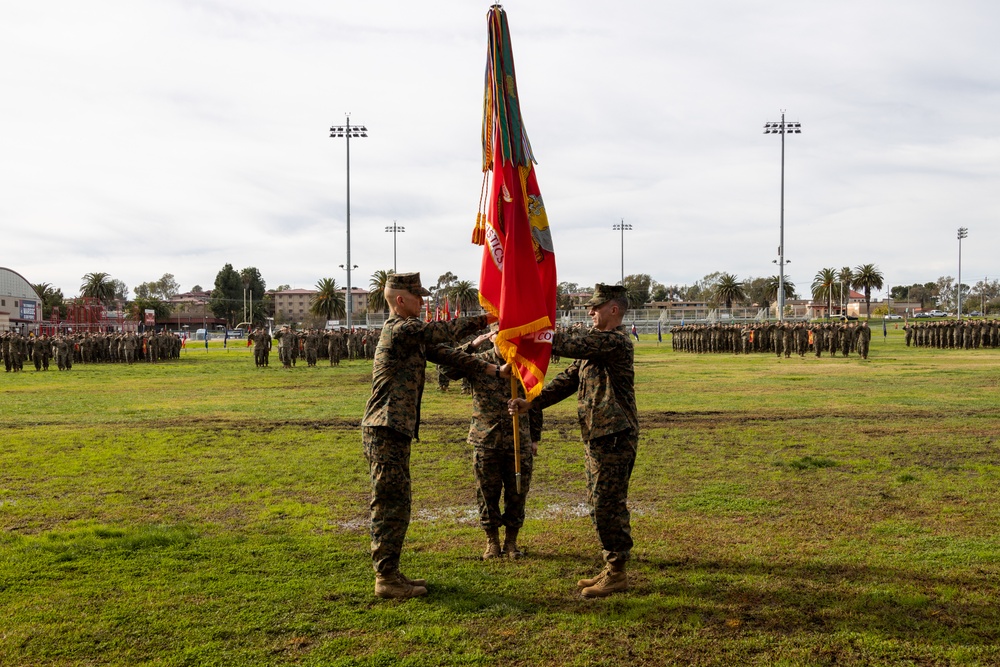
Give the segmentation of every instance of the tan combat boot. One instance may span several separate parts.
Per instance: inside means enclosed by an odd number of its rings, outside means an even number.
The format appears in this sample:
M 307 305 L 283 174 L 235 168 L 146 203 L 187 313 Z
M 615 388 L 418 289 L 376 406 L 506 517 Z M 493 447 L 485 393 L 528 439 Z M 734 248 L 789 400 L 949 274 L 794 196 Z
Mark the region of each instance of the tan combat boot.
M 386 573 L 376 573 L 375 591 L 375 595 L 380 598 L 393 599 L 406 599 L 426 595 L 427 590 L 424 586 L 414 585 L 410 583 L 397 571 Z
M 511 559 L 518 559 L 522 557 L 523 553 L 516 544 L 519 528 L 507 527 L 505 530 L 505 536 L 502 551 L 505 556 Z
M 422 579 L 412 579 L 408 577 L 400 571 L 398 573 L 401 580 L 411 585 L 416 586 L 426 587 L 426 580 L 421 578 Z
M 583 580 L 577 583 L 591 583 L 581 590 L 581 595 L 586 598 L 594 598 L 605 597 L 627 590 L 628 584 L 624 564 L 610 564 L 593 580 Z
M 585 588 L 593 586 L 601 579 L 610 566 L 606 564 L 604 568 L 594 577 L 579 580 L 577 583 L 578 588 Z
M 482 556 L 483 560 L 488 560 L 498 558 L 501 554 L 501 549 L 499 539 L 499 530 L 496 528 L 486 529 L 487 541 L 487 546 Z

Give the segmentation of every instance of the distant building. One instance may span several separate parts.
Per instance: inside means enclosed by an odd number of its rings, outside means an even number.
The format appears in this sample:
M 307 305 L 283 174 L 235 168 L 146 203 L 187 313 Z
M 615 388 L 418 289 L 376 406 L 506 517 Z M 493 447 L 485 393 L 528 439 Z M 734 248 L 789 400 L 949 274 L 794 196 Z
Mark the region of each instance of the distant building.
M 167 301 L 171 309 L 171 315 L 167 318 L 157 318 L 156 323 L 157 329 L 164 328 L 182 333 L 186 331 L 190 333 L 206 327 L 212 330 L 220 326 L 226 326 L 226 320 L 222 318 L 217 318 L 209 307 L 212 292 L 204 291 L 193 291 L 175 295 Z
M 319 291 L 308 289 L 289 289 L 285 290 L 267 292 L 271 295 L 276 321 L 291 322 L 301 322 L 309 316 L 309 310 L 312 300 Z M 351 293 L 352 314 L 367 312 L 369 291 L 352 287 Z M 342 295 L 346 295 L 346 287 L 338 290 Z
M 42 320 L 42 303 L 41 299 L 29 282 L 18 273 L 10 269 L 0 267 L 0 331 L 13 330 L 18 330 L 24 333 L 37 332 Z

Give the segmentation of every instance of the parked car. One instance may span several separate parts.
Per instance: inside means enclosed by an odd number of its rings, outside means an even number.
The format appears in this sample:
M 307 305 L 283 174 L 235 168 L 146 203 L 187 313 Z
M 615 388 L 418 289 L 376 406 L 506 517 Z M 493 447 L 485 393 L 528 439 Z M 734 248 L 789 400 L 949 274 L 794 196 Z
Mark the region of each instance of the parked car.
M 934 316 L 929 313 L 931 312 L 918 312 L 913 315 L 914 318 L 930 318 Z
M 884 317 L 885 320 L 899 320 L 903 319 L 901 315 L 890 313 L 891 314 L 886 314 Z
M 939 310 L 932 310 L 928 312 L 930 317 L 948 317 L 949 315 L 947 312 Z
M 971 317 L 981 317 L 983 313 L 977 310 L 972 311 L 967 314 Z

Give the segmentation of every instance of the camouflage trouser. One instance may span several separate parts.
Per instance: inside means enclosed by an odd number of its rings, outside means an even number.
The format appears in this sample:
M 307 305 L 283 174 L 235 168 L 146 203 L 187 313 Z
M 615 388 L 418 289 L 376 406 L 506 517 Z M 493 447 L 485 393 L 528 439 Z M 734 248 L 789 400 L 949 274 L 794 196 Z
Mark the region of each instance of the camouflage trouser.
M 517 493 L 513 442 L 509 448 L 488 448 L 475 447 L 473 463 L 481 525 L 485 529 L 505 527 L 519 528 L 523 525 L 525 516 L 525 503 L 532 475 L 533 459 L 530 443 L 521 443 L 521 494 Z M 502 494 L 505 507 L 501 513 L 500 504 Z
M 372 488 L 370 507 L 371 529 L 371 550 L 374 570 L 380 573 L 389 573 L 398 569 L 400 556 L 411 515 L 411 485 L 409 467 L 411 437 L 392 429 L 383 427 L 364 427 L 362 431 L 365 456 L 368 461 Z
M 638 435 L 635 431 L 623 431 L 618 433 L 588 441 L 586 447 L 587 498 L 591 516 L 603 549 L 604 560 L 609 563 L 622 562 L 628 561 L 633 544 L 630 527 L 630 514 L 627 507 L 628 487 L 636 456 Z

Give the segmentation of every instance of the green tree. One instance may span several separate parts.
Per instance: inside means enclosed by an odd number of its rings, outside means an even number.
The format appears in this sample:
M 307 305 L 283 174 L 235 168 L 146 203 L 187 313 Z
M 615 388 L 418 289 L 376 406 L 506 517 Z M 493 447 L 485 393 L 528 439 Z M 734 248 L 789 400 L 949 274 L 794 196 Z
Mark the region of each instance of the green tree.
M 245 291 L 247 303 L 250 309 L 249 318 L 251 326 L 257 323 L 263 323 L 268 311 L 265 297 L 266 293 L 266 285 L 257 267 L 246 267 L 239 272 L 242 289 Z
M 829 320 L 832 310 L 832 299 L 835 285 L 837 284 L 837 271 L 833 268 L 822 268 L 816 275 L 811 286 L 813 299 L 816 300 L 826 300 L 827 306 L 827 317 Z
M 57 316 L 61 317 L 61 311 L 64 301 L 64 297 L 61 289 L 53 288 L 51 284 L 47 283 L 31 284 L 41 301 L 42 315 L 43 319 L 50 320 L 53 309 L 57 309 Z
M 368 308 L 370 312 L 374 312 L 383 313 L 388 311 L 388 304 L 385 298 L 384 293 L 389 277 L 394 274 L 394 270 L 390 269 L 388 270 L 379 270 L 373 273 L 369 283 Z
M 479 305 L 479 293 L 477 287 L 473 282 L 465 280 L 458 280 L 452 286 L 450 292 L 451 301 L 449 305 L 453 308 L 458 305 L 463 313 L 468 312 Z
M 454 283 L 458 281 L 458 277 L 449 271 L 439 277 L 435 286 L 429 289 L 429 291 L 439 294 L 442 299 L 444 295 L 446 295 Z
M 180 286 L 175 279 L 173 274 L 165 273 L 161 278 L 155 281 L 145 282 L 137 286 L 133 289 L 136 298 L 156 298 L 165 301 L 178 294 L 180 290 Z
M 85 274 L 82 278 L 83 282 L 80 287 L 81 296 L 96 299 L 106 305 L 110 304 L 114 297 L 114 286 L 111 278 L 109 274 L 105 272 L 92 272 Z
M 854 288 L 863 290 L 866 304 L 866 318 L 870 320 L 871 313 L 870 312 L 871 292 L 873 289 L 880 290 L 883 286 L 883 275 L 874 264 L 865 264 L 855 267 L 853 276 L 852 285 Z
M 897 285 L 892 287 L 890 291 L 890 298 L 897 301 L 904 301 L 909 299 L 910 286 Z
M 156 319 L 161 320 L 168 319 L 172 313 L 170 304 L 157 297 L 139 297 L 130 302 L 128 309 L 131 318 L 137 322 L 144 322 L 145 310 L 150 309 L 154 310 Z
M 846 304 L 850 297 L 850 292 L 853 282 L 854 274 L 852 269 L 847 265 L 838 270 L 838 294 L 840 297 L 840 311 L 842 315 L 846 309 Z
M 209 304 L 209 308 L 216 317 L 225 319 L 229 327 L 236 325 L 238 315 L 242 307 L 243 285 L 240 275 L 228 262 L 218 273 L 215 280 L 215 284 Z
M 764 299 L 769 309 L 769 304 L 778 301 L 779 285 L 783 284 L 784 288 L 784 299 L 793 299 L 796 297 L 795 284 L 786 275 L 782 283 L 779 276 L 775 275 L 765 279 L 765 283 L 762 291 Z
M 561 282 L 557 284 L 556 292 L 557 310 L 571 310 L 573 307 L 573 300 L 571 295 L 581 291 L 580 287 L 577 283 L 569 282 Z
M 650 298 L 650 293 L 653 281 L 649 274 L 633 274 L 625 277 L 624 281 L 630 308 L 639 308 L 649 302 Z
M 319 280 L 316 286 L 317 293 L 312 298 L 310 305 L 309 312 L 326 320 L 330 320 L 346 316 L 345 298 L 333 278 L 324 278 Z
M 724 303 L 727 310 L 731 309 L 734 301 L 743 303 L 746 299 L 745 284 L 734 275 L 727 273 L 722 273 L 715 285 L 713 296 L 718 303 Z

